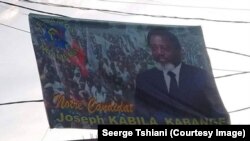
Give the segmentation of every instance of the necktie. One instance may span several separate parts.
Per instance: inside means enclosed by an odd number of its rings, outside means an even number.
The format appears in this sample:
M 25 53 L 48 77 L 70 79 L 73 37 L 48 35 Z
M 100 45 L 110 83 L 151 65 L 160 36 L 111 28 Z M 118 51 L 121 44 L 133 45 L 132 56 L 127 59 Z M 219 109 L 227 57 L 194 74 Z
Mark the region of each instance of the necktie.
M 174 73 L 171 71 L 169 71 L 168 74 L 170 77 L 170 83 L 169 94 L 172 95 L 178 94 L 178 88 L 177 81 L 175 75 L 176 77 L 175 73 Z

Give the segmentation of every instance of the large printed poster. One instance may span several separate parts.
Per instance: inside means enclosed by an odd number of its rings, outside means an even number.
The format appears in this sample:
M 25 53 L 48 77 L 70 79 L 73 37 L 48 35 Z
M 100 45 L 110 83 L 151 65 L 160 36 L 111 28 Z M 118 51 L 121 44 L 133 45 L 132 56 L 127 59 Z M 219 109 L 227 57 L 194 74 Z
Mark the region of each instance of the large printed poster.
M 29 18 L 32 40 L 41 82 L 42 91 L 49 123 L 51 128 L 96 128 L 100 124 L 182 124 L 186 125 L 229 124 L 229 117 L 218 92 L 213 76 L 202 33 L 201 26 L 175 26 L 159 25 L 139 24 L 67 18 L 30 14 Z

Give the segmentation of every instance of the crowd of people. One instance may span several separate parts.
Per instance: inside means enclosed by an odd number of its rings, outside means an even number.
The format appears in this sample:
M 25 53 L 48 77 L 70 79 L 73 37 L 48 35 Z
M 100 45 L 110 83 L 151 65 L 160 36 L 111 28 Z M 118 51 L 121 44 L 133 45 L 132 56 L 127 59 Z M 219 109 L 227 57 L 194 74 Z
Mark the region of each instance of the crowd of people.
M 102 102 L 112 103 L 127 102 L 132 104 L 135 91 L 135 83 L 136 75 L 142 70 L 149 68 L 153 63 L 151 56 L 149 54 L 149 49 L 143 44 L 139 44 L 139 40 L 144 40 L 144 37 L 131 38 L 131 36 L 127 34 L 116 34 L 108 32 L 99 33 L 82 31 L 84 34 L 80 37 L 74 37 L 87 56 L 87 60 L 86 67 L 88 71 L 88 77 L 83 77 L 81 74 L 80 69 L 69 61 L 64 61 L 48 55 L 43 52 L 40 47 L 40 51 L 36 51 L 36 55 L 41 79 L 45 102 L 48 110 L 47 111 L 51 115 L 55 115 L 59 110 L 55 108 L 56 103 L 52 100 L 55 95 L 63 95 L 68 99 L 74 99 L 80 101 L 86 102 L 91 98 L 95 98 L 97 102 L 104 103 Z M 75 111 L 65 110 L 65 112 L 70 112 L 70 114 L 85 115 L 89 115 L 85 108 L 85 111 Z M 59 52 L 52 48 L 51 48 L 52 51 Z M 35 49 L 39 50 L 39 46 Z

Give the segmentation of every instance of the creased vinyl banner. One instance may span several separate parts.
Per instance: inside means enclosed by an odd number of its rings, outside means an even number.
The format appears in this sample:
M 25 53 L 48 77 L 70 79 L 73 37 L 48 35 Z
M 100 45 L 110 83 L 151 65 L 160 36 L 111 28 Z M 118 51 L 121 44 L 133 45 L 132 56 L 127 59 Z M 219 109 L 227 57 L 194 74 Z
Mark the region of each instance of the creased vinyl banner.
M 200 26 L 175 26 L 157 25 L 137 24 L 105 21 L 85 20 L 30 14 L 29 18 L 32 40 L 37 62 L 48 119 L 51 128 L 96 128 L 100 124 L 171 124 L 194 125 L 221 124 L 230 124 L 229 116 L 222 102 L 215 84 L 204 42 L 202 31 Z

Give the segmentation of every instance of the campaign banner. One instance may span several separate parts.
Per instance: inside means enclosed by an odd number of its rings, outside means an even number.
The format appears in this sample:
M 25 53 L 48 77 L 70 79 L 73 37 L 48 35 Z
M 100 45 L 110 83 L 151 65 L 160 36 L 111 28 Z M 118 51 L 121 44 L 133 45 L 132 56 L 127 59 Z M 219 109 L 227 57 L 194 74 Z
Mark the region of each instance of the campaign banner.
M 30 14 L 29 19 L 31 35 L 39 73 L 44 100 L 50 128 L 97 128 L 97 124 L 181 124 L 187 125 L 200 124 L 229 124 L 229 117 L 218 92 L 213 76 L 212 71 L 200 26 L 156 25 L 92 20 L 68 18 L 34 14 Z

